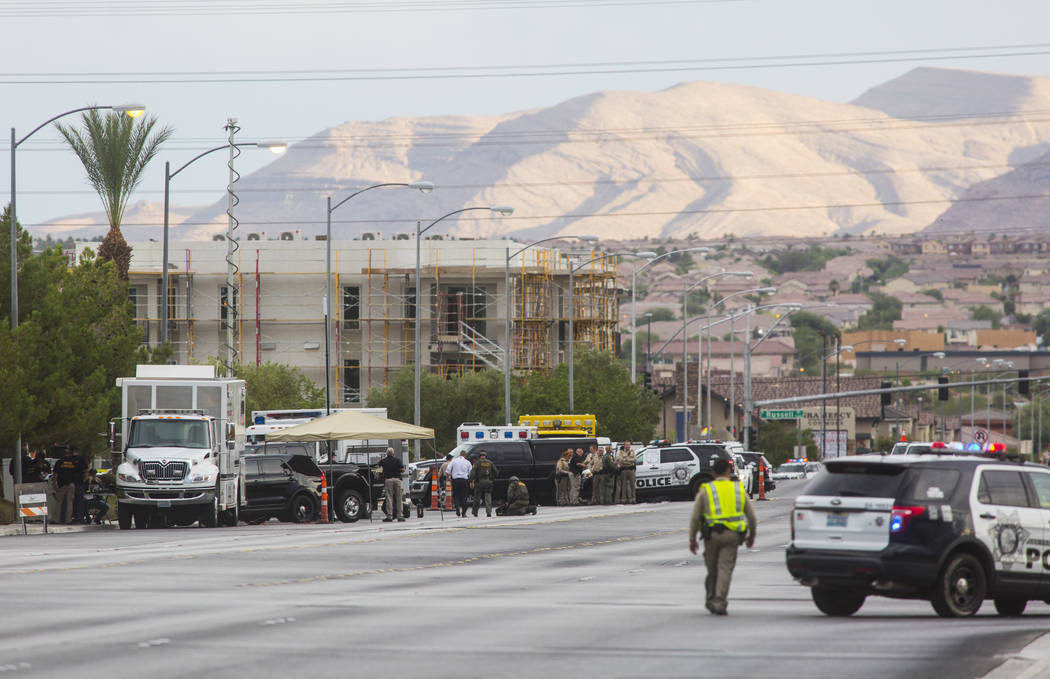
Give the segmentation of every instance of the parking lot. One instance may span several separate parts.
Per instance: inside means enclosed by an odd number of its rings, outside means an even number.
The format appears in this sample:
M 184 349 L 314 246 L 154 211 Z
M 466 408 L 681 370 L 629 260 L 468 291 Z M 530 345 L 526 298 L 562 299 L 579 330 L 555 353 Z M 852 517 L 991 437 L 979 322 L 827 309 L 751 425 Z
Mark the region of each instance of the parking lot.
M 409 676 L 504 677 L 528 675 L 633 677 L 642 676 L 841 677 L 916 677 L 981 677 L 1006 662 L 994 677 L 1008 677 L 1039 668 L 1023 649 L 1050 629 L 1050 606 L 1034 603 L 1022 619 L 998 618 L 989 604 L 974 620 L 939 620 L 927 603 L 871 599 L 853 619 L 829 619 L 815 610 L 807 590 L 791 581 L 783 565 L 791 499 L 802 483 L 784 480 L 773 500 L 756 504 L 761 524 L 755 549 L 742 551 L 730 598 L 730 616 L 716 619 L 703 610 L 703 561 L 688 553 L 685 533 L 689 502 L 667 502 L 627 506 L 542 508 L 536 517 L 462 518 L 434 512 L 401 524 L 269 524 L 218 529 L 103 530 L 0 538 L 0 589 L 7 623 L 0 635 L 0 666 L 25 676 L 122 676 L 130 672 L 159 677 L 326 676 L 400 672 Z

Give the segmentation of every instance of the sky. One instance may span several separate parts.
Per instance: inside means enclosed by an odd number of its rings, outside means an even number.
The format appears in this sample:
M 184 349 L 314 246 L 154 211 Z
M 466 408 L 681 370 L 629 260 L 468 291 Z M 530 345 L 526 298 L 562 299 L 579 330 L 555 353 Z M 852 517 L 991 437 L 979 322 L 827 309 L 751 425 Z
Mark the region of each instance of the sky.
M 457 114 L 492 115 L 549 106 L 580 95 L 603 90 L 657 91 L 682 82 L 703 80 L 740 84 L 843 103 L 918 66 L 936 66 L 1036 76 L 1050 76 L 1050 3 L 1042 0 L 578 0 L 0 0 L 0 127 L 5 128 L 0 145 L 9 157 L 11 126 L 19 139 L 53 116 L 81 106 L 138 103 L 175 133 L 148 169 L 132 200 L 162 201 L 165 160 L 175 169 L 209 148 L 225 144 L 227 118 L 237 118 L 237 141 L 299 141 L 346 121 Z M 25 227 L 77 213 L 100 211 L 100 200 L 86 182 L 82 167 L 50 125 L 17 145 L 18 218 Z M 171 182 L 173 205 L 206 206 L 222 197 L 226 184 L 225 153 L 216 153 L 195 162 Z M 237 162 L 237 170 L 246 175 L 273 159 L 268 152 L 246 149 Z M 0 161 L 0 203 L 9 201 L 10 164 Z

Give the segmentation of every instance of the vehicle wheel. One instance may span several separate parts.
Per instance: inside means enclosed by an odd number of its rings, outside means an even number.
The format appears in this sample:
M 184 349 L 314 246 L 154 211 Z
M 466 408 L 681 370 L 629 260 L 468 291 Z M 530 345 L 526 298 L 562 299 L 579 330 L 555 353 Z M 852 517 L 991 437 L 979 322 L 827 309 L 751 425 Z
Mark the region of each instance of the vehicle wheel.
M 295 523 L 304 523 L 315 520 L 317 512 L 313 503 L 309 497 L 304 494 L 301 494 L 294 497 L 291 502 L 287 514 L 288 520 Z
M 349 489 L 340 492 L 335 507 L 336 513 L 341 522 L 355 522 L 360 519 L 367 517 L 365 506 L 365 501 L 361 493 L 355 490 Z
M 689 493 L 690 499 L 694 499 L 698 493 L 701 485 L 709 480 L 703 477 L 697 476 L 691 482 L 689 488 Z
M 935 585 L 930 604 L 941 617 L 965 617 L 975 615 L 980 608 L 985 597 L 987 584 L 984 569 L 976 558 L 968 554 L 958 554 L 950 558 Z
M 1021 616 L 1026 608 L 1027 600 L 1022 598 L 1006 597 L 994 599 L 995 609 L 999 615 L 1012 617 Z
M 137 509 L 133 511 L 135 529 L 145 529 L 149 527 L 150 523 L 150 512 L 146 509 Z
M 239 522 L 239 507 L 232 508 L 223 512 L 223 517 L 222 525 L 229 527 L 236 527 Z
M 828 616 L 841 617 L 849 616 L 857 612 L 862 606 L 866 598 L 866 594 L 855 590 L 818 587 L 811 587 L 811 595 L 815 604 L 820 611 Z
M 219 519 L 218 500 L 216 497 L 210 505 L 202 509 L 198 521 L 202 527 L 213 528 L 217 527 L 219 524 Z
M 131 506 L 126 504 L 118 503 L 117 508 L 118 529 L 125 530 L 131 529 L 133 513 Z

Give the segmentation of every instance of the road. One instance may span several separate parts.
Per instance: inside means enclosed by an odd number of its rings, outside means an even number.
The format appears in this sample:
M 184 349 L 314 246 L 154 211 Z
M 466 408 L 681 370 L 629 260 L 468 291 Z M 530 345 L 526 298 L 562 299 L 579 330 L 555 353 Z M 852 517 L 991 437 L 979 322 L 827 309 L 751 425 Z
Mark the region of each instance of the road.
M 1050 606 L 1034 603 L 1022 619 L 998 618 L 990 602 L 975 620 L 942 620 L 927 603 L 870 599 L 852 619 L 831 619 L 818 614 L 805 589 L 790 581 L 783 564 L 791 496 L 802 482 L 782 482 L 775 500 L 756 504 L 761 525 L 755 550 L 741 552 L 727 618 L 711 617 L 703 607 L 703 561 L 687 552 L 685 528 L 690 504 L 671 502 L 613 507 L 541 508 L 538 516 L 478 519 L 433 514 L 406 522 L 317 525 L 271 524 L 220 529 L 113 530 L 0 538 L 0 591 L 4 624 L 0 633 L 0 674 L 22 677 L 254 677 L 367 676 L 398 672 L 414 677 L 693 677 L 697 676 L 894 678 L 936 676 L 941 679 L 982 677 L 1050 628 Z

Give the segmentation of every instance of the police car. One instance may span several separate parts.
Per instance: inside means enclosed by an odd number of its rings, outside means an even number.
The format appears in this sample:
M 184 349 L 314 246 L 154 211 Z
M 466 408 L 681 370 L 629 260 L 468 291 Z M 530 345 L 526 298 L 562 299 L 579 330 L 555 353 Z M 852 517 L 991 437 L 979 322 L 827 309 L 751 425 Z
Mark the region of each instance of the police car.
M 743 447 L 738 441 L 712 441 L 669 443 L 664 442 L 649 446 L 638 452 L 636 467 L 636 494 L 639 499 L 663 496 L 685 496 L 690 499 L 694 498 L 701 484 L 713 479 L 712 462 L 719 458 L 733 461 L 735 453 L 743 453 Z
M 950 453 L 918 455 L 866 455 L 825 461 L 825 472 L 814 477 L 796 499 L 791 518 L 791 541 L 786 552 L 786 564 L 791 576 L 810 589 L 817 608 L 829 616 L 848 616 L 859 610 L 869 595 L 928 600 L 941 617 L 974 616 L 986 598 L 992 599 L 999 615 L 1020 616 L 1029 600 L 1050 600 L 1046 582 L 1050 574 L 1050 468 L 1013 461 L 1002 454 L 962 455 Z

